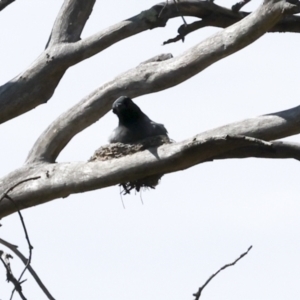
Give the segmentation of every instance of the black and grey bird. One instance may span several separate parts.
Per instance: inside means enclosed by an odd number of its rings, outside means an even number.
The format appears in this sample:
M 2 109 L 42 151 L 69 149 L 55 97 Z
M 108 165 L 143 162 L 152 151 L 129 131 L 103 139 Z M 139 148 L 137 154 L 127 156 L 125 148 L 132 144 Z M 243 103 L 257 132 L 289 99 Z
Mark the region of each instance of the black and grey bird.
M 129 97 L 125 96 L 121 96 L 113 103 L 112 108 L 113 112 L 118 116 L 119 121 L 119 125 L 114 130 L 109 138 L 109 143 L 116 143 L 118 142 L 127 144 L 134 143 L 142 139 L 150 137 L 159 135 L 163 135 L 168 137 L 168 133 L 166 129 L 163 124 L 160 124 L 153 121 L 145 114 L 141 110 Z

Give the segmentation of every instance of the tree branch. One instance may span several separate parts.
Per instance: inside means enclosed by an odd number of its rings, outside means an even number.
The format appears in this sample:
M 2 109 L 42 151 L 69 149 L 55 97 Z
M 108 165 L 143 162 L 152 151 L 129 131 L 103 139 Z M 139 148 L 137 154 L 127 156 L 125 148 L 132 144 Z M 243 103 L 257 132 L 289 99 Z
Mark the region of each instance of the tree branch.
M 212 9 L 211 13 L 200 17 L 195 15 L 193 16 L 201 18 L 201 20 L 185 25 L 181 25 L 178 29 L 179 34 L 175 37 L 163 42 L 163 46 L 164 45 L 176 42 L 180 40 L 184 41 L 185 37 L 189 34 L 195 31 L 204 27 L 214 27 L 225 28 L 239 21 L 245 17 L 250 14 L 247 12 L 239 12 L 239 9 L 250 0 L 244 0 L 237 3 L 232 7 L 232 11 L 228 10 L 222 10 Z M 290 14 L 285 16 L 280 21 L 266 32 L 291 32 L 300 33 L 300 17 L 292 15 L 290 13 L 295 13 L 299 12 L 299 4 L 296 0 L 293 6 L 291 6 L 289 12 Z M 182 5 L 181 2 L 180 0 L 180 5 Z
M 289 158 L 293 158 L 300 161 L 300 143 L 287 142 L 277 141 L 272 141 L 272 149 L 267 149 L 263 147 L 257 147 L 253 146 L 249 147 L 245 147 L 238 149 L 234 149 L 229 151 L 224 154 L 216 156 L 212 160 L 228 159 L 233 158 L 246 158 L 250 157 L 263 158 L 283 158 L 281 159 Z
M 158 18 L 159 10 L 162 6 L 162 4 L 153 7 L 127 20 L 120 22 L 85 39 L 77 42 L 56 44 L 57 42 L 71 39 L 68 41 L 76 40 L 79 36 L 90 11 L 93 1 L 89 0 L 89 4 L 83 14 L 81 21 L 78 25 L 70 25 L 67 21 L 72 20 L 76 17 L 76 13 L 69 8 L 75 7 L 77 11 L 84 8 L 79 4 L 86 1 L 66 0 L 59 14 L 64 19 L 61 21 L 57 18 L 52 31 L 49 41 L 49 47 L 33 62 L 29 68 L 5 84 L 0 87 L 0 124 L 20 115 L 34 108 L 39 105 L 47 102 L 52 96 L 63 75 L 68 68 L 102 51 L 115 43 L 141 32 L 152 28 L 164 26 L 169 18 L 177 17 L 179 15 L 173 4 L 169 4 L 168 13 L 162 18 Z M 64 18 L 64 12 L 68 13 Z M 50 47 L 50 45 L 55 45 L 55 47 Z
M 193 294 L 194 297 L 195 295 L 195 300 L 199 300 L 200 297 L 203 290 L 212 279 L 216 276 L 222 271 L 227 268 L 231 266 L 233 266 L 240 260 L 249 253 L 249 252 L 252 248 L 252 246 L 250 246 L 247 251 L 240 255 L 234 262 L 227 264 L 222 267 L 216 272 L 210 276 L 206 282 L 201 286 L 197 292 L 198 293 Z
M 59 13 L 54 24 L 50 37 L 49 41 L 46 47 L 51 47 L 54 45 L 62 43 L 72 43 L 76 42 L 80 40 L 80 36 L 85 25 L 91 13 L 96 0 L 65 0 Z
M 219 60 L 234 53 L 250 44 L 260 37 L 282 17 L 283 9 L 281 1 L 275 4 L 267 2 L 256 11 L 239 22 L 208 38 L 177 57 L 156 63 L 142 64 L 128 71 L 109 82 L 92 93 L 52 123 L 39 138 L 30 152 L 26 162 L 29 164 L 43 161 L 50 162 L 54 162 L 61 151 L 75 135 L 98 120 L 109 111 L 114 100 L 126 92 L 127 96 L 133 98 L 138 96 L 155 92 L 169 88 L 185 81 Z
M 182 15 L 187 16 L 193 16 L 204 19 L 209 16 L 217 16 L 216 21 L 209 26 L 225 27 L 242 19 L 248 13 L 236 13 L 231 10 L 216 5 L 209 1 L 182 0 L 176 4 L 170 2 L 164 10 L 160 17 L 158 17 L 164 4 L 158 4 L 132 18 L 126 20 L 118 23 L 102 31 L 83 40 L 78 40 L 81 32 L 93 6 L 93 0 L 89 0 L 87 7 L 81 6 L 84 1 L 66 0 L 59 14 L 62 19 L 57 18 L 53 28 L 53 32 L 50 38 L 50 43 L 48 48 L 33 62 L 29 68 L 2 86 L 0 88 L 0 124 L 20 115 L 34 108 L 39 105 L 47 102 L 52 96 L 59 82 L 68 68 L 102 51 L 115 43 L 146 30 L 165 26 L 168 20 Z M 270 21 L 268 12 L 265 18 L 271 22 L 266 28 L 262 26 L 262 32 L 269 30 L 284 16 L 287 11 L 292 12 L 292 8 L 296 11 L 297 6 L 289 5 L 282 0 L 274 3 L 268 2 L 266 5 L 270 7 L 270 13 L 274 12 L 274 16 L 276 20 Z M 292 31 L 300 29 L 299 19 L 288 17 L 283 27 L 276 30 Z M 83 12 L 79 16 L 79 20 L 78 25 L 74 25 L 74 20 L 79 12 Z M 50 45 L 55 45 L 55 47 L 50 47 Z M 261 32 L 258 27 L 258 32 Z
M 242 0 L 238 2 L 232 6 L 232 9 L 235 13 L 236 12 L 240 11 L 241 8 L 249 2 L 252 0 Z
M 15 1 L 16 0 L 0 0 L 0 11 L 1 11 L 7 7 L 9 5 Z
M 28 270 L 47 297 L 47 298 L 51 300 L 55 300 L 48 290 L 42 282 L 34 270 L 31 265 L 28 265 Z M 24 264 L 26 266 L 28 263 L 28 261 L 26 257 L 17 249 L 18 247 L 0 238 L 0 243 L 8 248 L 17 255 Z
M 25 182 L 38 179 L 40 178 L 40 176 L 36 176 L 38 177 L 27 178 L 20 181 L 15 184 L 7 189 L 3 194 L 1 194 L 0 198 L 0 202 L 4 199 L 9 192 L 14 191 L 12 190 L 21 184 L 23 184 Z
M 27 176 L 41 176 L 40 180 L 30 181 L 15 189 L 12 194 L 19 209 L 30 207 L 50 201 L 57 198 L 66 197 L 74 193 L 79 193 L 102 188 L 147 177 L 153 175 L 165 174 L 186 169 L 192 166 L 208 161 L 226 154 L 230 151 L 240 149 L 242 150 L 252 146 L 255 148 L 263 148 L 265 158 L 269 151 L 271 158 L 294 158 L 298 159 L 299 154 L 296 150 L 296 156 L 294 151 L 290 151 L 290 156 L 287 156 L 287 150 L 282 154 L 279 146 L 274 155 L 273 143 L 249 137 L 224 135 L 202 139 L 197 136 L 179 143 L 168 144 L 157 148 L 151 148 L 141 152 L 121 158 L 105 161 L 80 162 L 49 164 L 40 164 L 25 166 L 15 171 L 4 178 L 0 182 L 1 189 L 5 189 L 10 184 Z M 5 199 L 0 204 L 0 218 L 8 215 L 16 211 L 15 206 Z
M 246 119 L 242 121 L 236 122 L 213 129 L 202 133 L 197 136 L 198 138 L 205 139 L 212 136 L 219 135 L 224 135 L 228 134 L 235 135 L 241 135 L 253 137 L 260 139 L 269 141 L 278 139 L 294 135 L 300 133 L 300 105 L 291 109 L 260 116 L 259 117 Z
M 213 21 L 212 17 L 208 17 L 204 19 L 199 21 L 194 22 L 190 24 L 180 26 L 178 30 L 179 35 L 178 35 L 174 38 L 172 38 L 162 43 L 164 45 L 176 42 L 180 40 L 181 40 L 184 42 L 186 36 L 190 33 L 197 30 L 208 26 L 212 26 L 213 22 L 212 19 Z
M 23 300 L 27 300 L 22 291 L 21 283 L 15 278 L 12 272 L 9 260 L 9 259 L 13 257 L 9 254 L 5 253 L 1 250 L 0 251 L 0 260 L 3 264 L 6 270 L 7 280 L 8 282 L 12 282 L 16 290 L 19 294 L 21 299 Z
M 21 222 L 25 235 L 26 240 L 28 245 L 29 251 L 29 256 L 26 264 L 24 269 L 19 277 L 18 281 L 21 285 L 21 279 L 25 272 L 28 268 L 31 262 L 32 256 L 32 252 L 33 246 L 31 245 L 27 229 L 25 223 L 24 219 L 17 205 L 13 199 L 6 193 L 4 197 L 5 198 L 9 200 L 10 202 L 14 204 L 19 215 Z M 14 292 L 17 289 L 16 285 L 12 292 L 11 297 L 12 300 Z M 26 181 L 27 183 L 27 180 Z

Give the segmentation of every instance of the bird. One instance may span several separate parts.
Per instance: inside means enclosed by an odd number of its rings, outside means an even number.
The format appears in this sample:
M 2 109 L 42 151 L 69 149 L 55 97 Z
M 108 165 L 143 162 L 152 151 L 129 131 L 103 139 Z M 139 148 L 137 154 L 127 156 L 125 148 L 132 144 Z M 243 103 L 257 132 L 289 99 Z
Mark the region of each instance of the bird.
M 112 108 L 113 113 L 117 115 L 119 122 L 118 127 L 115 128 L 109 138 L 110 143 L 118 143 L 130 144 L 135 143 L 140 140 L 150 137 L 161 135 L 168 137 L 168 133 L 164 125 L 155 122 L 150 119 L 132 100 L 132 99 L 126 96 L 121 96 L 113 103 Z

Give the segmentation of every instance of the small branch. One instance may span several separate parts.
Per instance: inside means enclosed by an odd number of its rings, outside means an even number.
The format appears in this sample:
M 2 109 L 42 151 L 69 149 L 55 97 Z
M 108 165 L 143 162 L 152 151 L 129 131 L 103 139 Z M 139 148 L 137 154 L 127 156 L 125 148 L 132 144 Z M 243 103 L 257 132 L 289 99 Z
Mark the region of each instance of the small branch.
M 19 277 L 18 282 L 20 283 L 21 280 L 23 275 L 28 268 L 29 264 L 30 265 L 32 257 L 32 251 L 33 247 L 30 242 L 27 229 L 22 215 L 15 201 L 10 197 L 6 194 L 4 197 L 6 198 L 14 204 L 15 206 L 21 221 L 22 226 L 24 231 L 26 240 L 28 245 L 29 251 L 29 256 L 26 264 L 24 269 Z M 11 296 L 11 300 L 16 289 L 16 286 L 15 288 L 12 292 Z
M 29 250 L 29 258 L 28 258 L 24 269 L 19 277 L 18 282 L 20 284 L 23 275 L 28 268 L 31 262 L 32 256 L 32 251 L 33 247 L 30 242 L 27 229 L 22 215 L 16 202 L 7 194 L 12 191 L 18 186 L 26 182 L 34 180 L 35 180 L 41 177 L 37 176 L 33 177 L 22 180 L 6 190 L 0 198 L 0 202 L 5 198 L 6 198 L 12 203 L 13 203 L 19 215 L 21 222 L 25 235 L 26 240 L 28 244 Z M 16 284 L 15 287 L 12 292 L 10 300 L 11 299 L 13 298 L 14 291 L 16 290 L 19 292 L 17 289 Z
M 17 246 L 10 243 L 0 238 L 0 243 L 7 247 L 18 256 L 25 266 L 26 266 L 27 264 L 28 266 L 28 270 L 35 280 L 39 286 L 48 298 L 50 300 L 55 300 L 55 299 L 50 293 L 41 280 L 36 273 L 31 265 L 29 265 L 28 264 L 28 261 L 26 257 L 17 249 Z
M 234 261 L 234 262 L 227 264 L 222 267 L 215 273 L 211 275 L 205 283 L 201 286 L 197 292 L 198 293 L 193 294 L 194 297 L 195 295 L 195 300 L 199 300 L 200 297 L 203 290 L 214 277 L 223 270 L 229 267 L 234 265 L 246 255 L 248 254 L 248 253 L 252 248 L 252 246 L 250 246 L 247 251 L 240 255 L 241 256 Z
M 15 289 L 19 294 L 22 300 L 27 300 L 23 294 L 21 284 L 14 276 L 12 272 L 9 260 L 10 258 L 14 258 L 9 254 L 5 253 L 1 250 L 0 251 L 0 259 L 4 266 L 6 270 L 7 281 L 12 283 L 13 284 Z
M 83 1 L 79 0 L 65 0 L 53 26 L 50 38 L 47 44 L 46 48 L 61 43 L 73 43 L 80 40 L 80 36 L 85 25 L 91 13 L 96 0 L 87 0 Z
M 0 11 L 1 11 L 7 7 L 9 5 L 15 1 L 16 0 L 0 0 Z
M 252 0 L 242 0 L 238 2 L 232 6 L 232 11 L 237 12 L 239 12 L 242 7 L 251 1 Z
M 187 23 L 183 15 L 178 7 L 178 1 L 177 0 L 173 0 L 175 4 L 175 6 L 177 10 L 180 15 L 180 17 L 181 17 L 185 27 L 186 25 L 187 27 Z
M 185 36 L 192 32 L 205 27 L 210 26 L 214 23 L 214 20 L 213 20 L 208 17 L 208 18 L 198 21 L 194 22 L 190 24 L 180 26 L 178 30 L 179 35 L 178 35 L 174 38 L 172 38 L 162 43 L 164 45 L 176 42 L 180 40 L 182 40 L 184 43 L 185 37 Z

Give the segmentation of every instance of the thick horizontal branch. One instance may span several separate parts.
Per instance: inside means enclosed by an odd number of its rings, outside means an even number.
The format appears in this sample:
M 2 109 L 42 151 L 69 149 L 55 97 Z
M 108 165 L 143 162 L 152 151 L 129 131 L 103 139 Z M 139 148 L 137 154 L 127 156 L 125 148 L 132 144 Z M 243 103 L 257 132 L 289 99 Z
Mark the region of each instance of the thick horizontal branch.
M 4 245 L 7 247 L 18 256 L 25 266 L 26 264 L 27 266 L 28 261 L 26 257 L 18 250 L 18 246 L 12 244 L 0 238 L 0 244 Z M 53 300 L 55 300 L 42 282 L 36 273 L 31 265 L 28 265 L 28 270 L 35 280 L 40 287 L 46 295 L 48 299 Z
M 178 57 L 155 63 L 143 64 L 119 76 L 110 82 L 99 88 L 53 122 L 40 137 L 36 143 L 28 156 L 27 163 L 31 163 L 43 161 L 54 162 L 61 151 L 75 135 L 95 122 L 110 110 L 113 101 L 118 97 L 125 94 L 132 98 L 166 89 L 181 83 L 195 75 L 219 60 L 234 53 L 250 44 L 261 36 L 279 20 L 282 16 L 283 11 L 282 2 L 275 4 L 267 2 L 256 11 L 239 22 L 219 32 L 193 47 Z
M 241 149 L 247 149 L 248 147 L 263 148 L 264 158 L 268 152 L 272 158 L 295 158 L 298 159 L 299 153 L 290 152 L 291 156 L 289 157 L 285 148 L 283 155 L 280 150 L 284 147 L 276 149 L 276 155 L 274 154 L 273 143 L 249 137 L 224 135 L 212 137 L 205 139 L 200 139 L 197 137 L 178 143 L 164 145 L 158 148 L 151 148 L 141 152 L 121 158 L 104 161 L 80 162 L 49 164 L 40 164 L 25 166 L 15 171 L 0 181 L 0 193 L 4 190 L 8 189 L 10 185 L 27 177 L 34 177 L 41 176 L 38 180 L 25 182 L 14 189 L 10 194 L 13 198 L 19 209 L 23 209 L 47 202 L 57 198 L 66 197 L 74 193 L 81 193 L 143 178 L 148 176 L 165 174 L 186 169 L 190 167 L 225 155 L 231 151 Z M 8 215 L 16 211 L 16 206 L 4 198 L 0 203 L 0 218 Z
M 213 160 L 217 159 L 242 158 L 254 157 L 259 158 L 293 158 L 300 161 L 300 144 L 298 143 L 278 141 L 272 141 L 272 150 L 262 147 L 258 146 L 258 147 L 253 146 L 249 147 L 245 147 L 238 149 L 234 149 L 229 151 L 224 154 L 214 157 Z
M 113 44 L 124 39 L 147 30 L 166 26 L 169 19 L 184 16 L 191 16 L 201 18 L 205 18 L 209 15 L 222 13 L 230 17 L 236 16 L 236 21 L 242 20 L 239 14 L 233 12 L 229 9 L 224 8 L 208 1 L 186 0 L 180 0 L 178 4 L 174 1 L 169 1 L 166 3 L 159 3 L 135 16 L 127 19 L 116 24 L 87 38 L 80 41 L 75 44 L 70 45 L 69 49 L 74 60 L 73 63 L 76 63 L 84 58 L 88 58 L 102 51 Z M 248 14 L 245 13 L 244 16 Z

